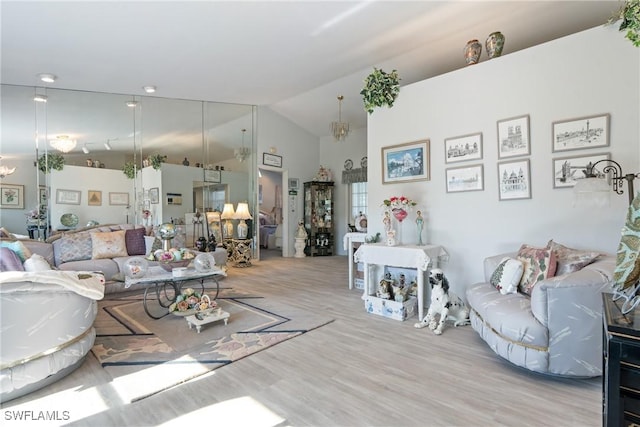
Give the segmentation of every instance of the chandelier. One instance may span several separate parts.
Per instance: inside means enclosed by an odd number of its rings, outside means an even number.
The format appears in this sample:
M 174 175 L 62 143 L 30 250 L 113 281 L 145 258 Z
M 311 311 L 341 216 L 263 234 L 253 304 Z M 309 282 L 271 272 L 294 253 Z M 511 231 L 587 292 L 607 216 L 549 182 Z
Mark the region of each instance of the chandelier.
M 248 158 L 251 153 L 251 152 L 250 148 L 244 146 L 244 137 L 246 130 L 247 129 L 242 129 L 242 144 L 241 148 L 238 148 L 234 150 L 234 155 L 239 162 L 243 162 L 244 160 Z
M 76 141 L 71 139 L 66 135 L 58 135 L 55 140 L 50 140 L 50 145 L 59 151 L 64 153 L 68 153 L 76 147 Z
M 0 165 L 0 178 L 5 178 L 5 177 L 14 173 L 16 169 L 15 167 L 11 168 L 10 168 L 6 166 Z M 1 160 L 1 156 L 0 158 Z
M 332 133 L 336 141 L 344 141 L 348 135 L 349 131 L 349 123 L 342 122 L 341 117 L 341 109 L 342 103 L 344 96 L 340 95 L 336 98 L 339 100 L 339 117 L 337 122 L 332 122 Z

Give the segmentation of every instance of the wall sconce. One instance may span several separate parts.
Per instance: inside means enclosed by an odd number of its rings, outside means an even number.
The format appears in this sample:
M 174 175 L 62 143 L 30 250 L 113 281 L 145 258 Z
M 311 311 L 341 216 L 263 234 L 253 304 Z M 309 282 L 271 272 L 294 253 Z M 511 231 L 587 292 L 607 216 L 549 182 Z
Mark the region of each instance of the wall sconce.
M 640 173 L 632 174 L 623 174 L 620 164 L 613 160 L 608 159 L 604 159 L 596 162 L 587 164 L 583 171 L 585 178 L 578 180 L 574 188 L 574 194 L 576 197 L 576 201 L 591 201 L 600 206 L 606 205 L 608 201 L 610 193 L 610 189 L 605 176 L 610 172 L 612 173 L 612 183 L 613 191 L 620 195 L 624 193 L 623 188 L 623 182 L 626 181 L 628 185 L 628 197 L 630 206 L 635 196 L 634 187 L 633 183 L 634 179 L 640 177 Z M 596 166 L 604 162 L 603 172 L 598 172 Z
M 235 214 L 233 218 L 241 220 L 237 227 L 238 239 L 246 239 L 248 234 L 248 226 L 244 220 L 252 219 L 247 203 L 238 203 L 237 208 Z
M 233 238 L 233 225 L 231 219 L 235 219 L 235 214 L 233 204 L 229 203 L 225 203 L 224 206 L 223 211 L 221 215 L 221 219 L 226 220 L 226 221 L 223 227 L 223 238 Z

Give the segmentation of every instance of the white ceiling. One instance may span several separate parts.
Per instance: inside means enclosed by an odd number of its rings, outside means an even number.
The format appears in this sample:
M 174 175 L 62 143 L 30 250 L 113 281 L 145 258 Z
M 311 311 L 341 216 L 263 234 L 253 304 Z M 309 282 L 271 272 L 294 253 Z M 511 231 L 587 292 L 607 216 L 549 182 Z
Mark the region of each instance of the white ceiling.
M 144 85 L 157 85 L 157 96 L 261 105 L 268 106 L 318 137 L 329 135 L 331 121 L 338 119 L 337 95 L 344 94 L 343 119 L 356 128 L 366 126 L 366 116 L 359 94 L 363 80 L 374 66 L 389 71 L 397 69 L 404 85 L 464 67 L 463 47 L 470 38 L 482 41 L 492 32 L 498 30 L 507 36 L 503 55 L 605 23 L 620 6 L 618 1 L 444 1 L 284 1 L 110 2 L 9 1 L 1 0 L 1 83 L 42 86 L 35 75 L 45 72 L 57 74 L 58 80 L 50 87 L 142 95 Z M 482 61 L 489 60 L 483 51 Z

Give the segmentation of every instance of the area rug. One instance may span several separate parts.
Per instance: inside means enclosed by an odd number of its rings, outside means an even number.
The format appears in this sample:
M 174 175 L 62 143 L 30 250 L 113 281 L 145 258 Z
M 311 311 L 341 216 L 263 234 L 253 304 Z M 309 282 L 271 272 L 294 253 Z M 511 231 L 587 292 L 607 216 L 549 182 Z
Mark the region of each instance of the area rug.
M 142 294 L 101 300 L 95 324 L 97 335 L 92 352 L 112 379 L 112 384 L 124 401 L 131 402 L 139 400 L 205 374 L 255 353 L 329 323 L 333 320 L 307 311 L 283 304 L 274 298 L 266 298 L 235 289 L 221 289 L 217 302 L 222 309 L 230 314 L 227 325 L 222 321 L 203 325 L 200 333 L 189 328 L 185 318 L 171 314 L 155 320 L 145 314 L 142 304 Z

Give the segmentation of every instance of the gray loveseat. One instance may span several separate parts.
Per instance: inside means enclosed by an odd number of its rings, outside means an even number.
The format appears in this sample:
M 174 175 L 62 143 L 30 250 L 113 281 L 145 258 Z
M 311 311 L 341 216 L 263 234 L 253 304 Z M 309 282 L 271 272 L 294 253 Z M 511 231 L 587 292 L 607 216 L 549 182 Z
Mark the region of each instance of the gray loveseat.
M 486 258 L 484 264 L 485 282 L 472 285 L 466 289 L 466 297 L 470 310 L 471 325 L 495 353 L 516 365 L 540 373 L 576 377 L 593 377 L 602 375 L 602 292 L 611 292 L 611 283 L 615 266 L 615 257 L 610 255 L 600 257 L 594 262 L 575 272 L 545 279 L 534 285 L 530 297 L 519 292 L 504 295 L 490 283 L 491 276 L 505 256 L 516 257 L 514 253 Z

